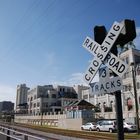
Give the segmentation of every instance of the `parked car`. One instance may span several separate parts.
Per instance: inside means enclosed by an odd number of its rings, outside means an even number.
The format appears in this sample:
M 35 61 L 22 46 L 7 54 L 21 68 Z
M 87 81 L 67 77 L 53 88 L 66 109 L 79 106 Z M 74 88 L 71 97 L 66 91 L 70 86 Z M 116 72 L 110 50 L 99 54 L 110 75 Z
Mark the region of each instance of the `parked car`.
M 98 132 L 101 131 L 108 131 L 112 133 L 112 132 L 116 131 L 116 121 L 110 120 L 105 120 L 97 122 L 96 129 Z
M 124 129 L 125 132 L 129 132 L 136 131 L 136 125 L 130 122 L 125 122 L 123 123 Z
M 90 122 L 86 123 L 86 124 L 81 126 L 81 130 L 90 130 L 88 131 L 96 130 L 96 123 L 94 122 Z

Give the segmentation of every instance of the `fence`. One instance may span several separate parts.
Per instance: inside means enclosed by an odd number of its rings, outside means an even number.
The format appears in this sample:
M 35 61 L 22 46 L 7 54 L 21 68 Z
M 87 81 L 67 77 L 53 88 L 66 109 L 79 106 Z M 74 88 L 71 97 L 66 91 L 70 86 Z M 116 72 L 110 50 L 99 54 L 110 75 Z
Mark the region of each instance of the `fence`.
M 46 139 L 35 136 L 21 132 L 20 132 L 16 130 L 1 126 L 0 127 L 0 134 L 5 136 L 5 140 L 28 140 L 29 138 L 33 138 L 35 140 L 46 140 Z M 18 135 L 18 137 L 14 136 L 17 135 Z M 18 138 L 19 136 L 20 134 L 20 138 Z

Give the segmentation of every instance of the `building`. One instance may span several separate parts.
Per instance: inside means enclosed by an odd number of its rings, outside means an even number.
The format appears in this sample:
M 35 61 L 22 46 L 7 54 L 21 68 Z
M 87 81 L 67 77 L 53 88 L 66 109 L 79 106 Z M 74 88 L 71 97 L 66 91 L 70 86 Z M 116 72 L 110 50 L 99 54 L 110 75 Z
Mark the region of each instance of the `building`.
M 17 86 L 16 102 L 16 112 L 19 113 L 28 113 L 26 112 L 27 108 L 27 95 L 29 88 L 25 85 L 27 84 L 21 84 Z
M 46 85 L 42 86 L 37 86 L 34 88 L 28 91 L 27 103 L 28 105 L 28 114 L 37 114 L 47 112 L 55 112 L 64 111 L 64 108 L 69 102 L 77 100 L 77 94 L 73 88 L 73 87 L 66 86 L 62 86 L 58 85 L 57 86 L 49 85 Z
M 12 112 L 14 109 L 14 103 L 13 103 L 10 101 L 2 101 L 4 102 L 0 102 L 0 112 Z
M 140 75 L 140 51 L 136 49 L 132 48 L 128 48 L 130 49 L 126 50 L 119 55 L 119 57 L 129 65 L 129 69 L 128 70 L 124 75 L 122 80 L 123 82 L 122 99 L 123 117 L 125 120 L 129 119 L 129 121 L 134 121 L 136 109 L 135 104 L 134 88 L 133 82 L 132 71 L 132 67 L 134 67 L 130 64 L 134 63 L 136 75 L 135 79 L 136 85 L 137 96 L 138 104 L 139 108 L 140 106 L 140 79 L 139 81 Z M 115 96 L 112 94 L 108 94 L 104 93 L 96 95 L 92 94 L 91 96 L 90 91 L 90 89 L 89 89 L 82 91 L 82 98 L 90 102 L 95 105 L 96 105 L 97 109 L 97 117 L 102 117 L 108 119 L 114 119 L 116 118 L 115 105 Z M 139 111 L 140 113 L 140 108 Z
M 74 85 L 73 87 L 75 91 L 78 95 L 78 100 L 81 100 L 82 98 L 82 92 L 90 88 L 88 86 L 80 85 Z

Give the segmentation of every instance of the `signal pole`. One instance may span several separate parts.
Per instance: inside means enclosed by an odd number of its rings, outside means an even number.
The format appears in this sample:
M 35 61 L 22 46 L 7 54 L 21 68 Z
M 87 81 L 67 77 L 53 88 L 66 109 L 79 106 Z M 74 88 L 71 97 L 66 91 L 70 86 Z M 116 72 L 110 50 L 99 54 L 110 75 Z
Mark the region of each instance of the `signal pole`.
M 138 136 L 140 134 L 139 131 L 139 118 L 138 105 L 137 96 L 136 83 L 136 77 L 135 79 L 136 75 L 135 64 L 134 63 L 135 62 L 131 63 L 132 68 L 132 72 L 133 86 L 134 94 L 135 104 L 136 118 L 136 122 L 137 132 Z

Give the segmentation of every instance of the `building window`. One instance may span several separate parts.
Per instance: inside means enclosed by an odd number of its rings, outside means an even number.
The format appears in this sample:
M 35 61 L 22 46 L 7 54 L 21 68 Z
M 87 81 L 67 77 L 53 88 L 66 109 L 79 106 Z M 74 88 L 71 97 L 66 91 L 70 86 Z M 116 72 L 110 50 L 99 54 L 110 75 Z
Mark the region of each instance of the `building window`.
M 56 98 L 56 94 L 52 94 L 52 98 Z
M 83 99 L 88 99 L 88 95 L 83 95 Z
M 139 105 L 140 103 L 140 95 L 139 97 Z
M 36 103 L 34 103 L 34 109 L 36 107 Z
M 136 86 L 137 84 L 137 89 L 140 89 L 140 83 L 138 81 L 137 83 Z
M 136 74 L 139 75 L 140 75 L 140 66 L 137 66 L 136 70 Z
M 129 64 L 129 57 L 126 57 L 126 64 Z
M 133 107 L 132 99 L 130 97 L 129 99 L 128 97 L 127 102 L 128 111 L 130 111 Z
M 30 103 L 30 107 L 32 108 L 32 103 Z
M 128 85 L 123 85 L 123 90 L 124 92 L 129 91 L 131 91 L 132 87 L 131 84 L 126 84 Z
M 40 105 L 39 101 L 38 103 L 37 101 L 37 107 L 41 106 Z
M 36 95 L 34 95 L 34 99 L 36 99 Z

